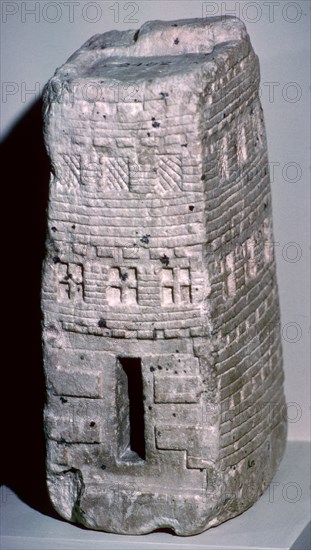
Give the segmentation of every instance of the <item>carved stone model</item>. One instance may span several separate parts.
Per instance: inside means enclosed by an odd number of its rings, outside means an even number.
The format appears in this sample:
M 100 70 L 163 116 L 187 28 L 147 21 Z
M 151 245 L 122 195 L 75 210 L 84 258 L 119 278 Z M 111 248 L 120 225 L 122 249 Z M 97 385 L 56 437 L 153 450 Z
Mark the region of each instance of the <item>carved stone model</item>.
M 44 354 L 47 390 L 45 421 L 47 444 L 47 475 L 50 498 L 61 516 L 91 528 L 126 534 L 143 534 L 162 527 L 173 529 L 178 535 L 193 535 L 237 515 L 249 507 L 270 483 L 284 450 L 286 430 L 278 301 L 271 221 L 271 203 L 266 140 L 259 94 L 259 66 L 244 26 L 237 18 L 220 18 L 148 22 L 138 31 L 110 32 L 92 37 L 58 70 L 45 88 L 45 138 L 52 165 L 48 219 L 48 231 L 42 293 Z

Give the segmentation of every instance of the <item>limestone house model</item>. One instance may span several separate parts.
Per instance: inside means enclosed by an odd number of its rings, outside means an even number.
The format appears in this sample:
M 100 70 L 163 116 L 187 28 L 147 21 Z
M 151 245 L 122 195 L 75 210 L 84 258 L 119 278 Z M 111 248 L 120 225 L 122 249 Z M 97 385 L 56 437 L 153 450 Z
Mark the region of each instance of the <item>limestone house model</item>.
M 45 423 L 47 442 L 47 480 L 52 503 L 63 517 L 95 529 L 128 534 L 146 533 L 167 526 L 180 535 L 193 535 L 238 514 L 254 502 L 270 482 L 283 453 L 286 431 L 278 301 L 271 221 L 271 203 L 266 142 L 262 110 L 259 99 L 259 65 L 242 22 L 232 17 L 145 23 L 139 31 L 114 31 L 92 37 L 55 74 L 45 89 L 45 138 L 52 165 L 48 219 L 47 247 L 42 287 L 43 331 L 47 396 Z

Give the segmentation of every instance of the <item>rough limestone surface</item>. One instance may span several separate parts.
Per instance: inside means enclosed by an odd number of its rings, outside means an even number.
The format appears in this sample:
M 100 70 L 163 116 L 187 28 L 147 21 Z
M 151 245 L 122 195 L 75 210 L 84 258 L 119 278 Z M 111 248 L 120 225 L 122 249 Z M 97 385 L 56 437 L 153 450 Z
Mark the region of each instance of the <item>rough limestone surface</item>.
M 51 499 L 60 516 L 91 528 L 126 534 L 144 534 L 158 528 L 171 528 L 178 535 L 193 535 L 243 512 L 260 496 L 270 482 L 282 456 L 286 437 L 279 310 L 273 242 L 267 149 L 262 109 L 259 98 L 259 66 L 244 25 L 237 18 L 222 18 L 147 22 L 140 30 L 114 31 L 92 37 L 51 78 L 45 89 L 45 140 L 52 164 L 46 248 L 42 287 L 43 334 L 47 397 L 45 423 L 47 446 L 47 481 Z

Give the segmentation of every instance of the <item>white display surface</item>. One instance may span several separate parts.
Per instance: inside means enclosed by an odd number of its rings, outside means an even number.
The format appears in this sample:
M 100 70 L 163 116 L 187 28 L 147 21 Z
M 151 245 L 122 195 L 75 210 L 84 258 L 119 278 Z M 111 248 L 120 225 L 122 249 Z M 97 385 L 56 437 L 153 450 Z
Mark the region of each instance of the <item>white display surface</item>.
M 125 536 L 87 530 L 58 519 L 49 517 L 31 508 L 23 502 L 8 488 L 2 486 L 1 503 L 1 550 L 153 550 L 204 550 L 311 550 L 310 529 L 310 445 L 306 442 L 289 442 L 286 452 L 279 469 L 270 487 L 253 507 L 241 515 L 199 535 L 181 538 L 165 532 L 158 532 L 140 536 Z

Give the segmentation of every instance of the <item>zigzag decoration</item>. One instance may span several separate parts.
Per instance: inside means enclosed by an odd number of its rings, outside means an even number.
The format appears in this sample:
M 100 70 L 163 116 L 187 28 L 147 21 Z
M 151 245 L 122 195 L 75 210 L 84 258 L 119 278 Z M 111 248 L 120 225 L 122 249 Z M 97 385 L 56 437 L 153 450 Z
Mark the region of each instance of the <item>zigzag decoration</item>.
M 62 154 L 61 157 L 63 161 L 61 169 L 61 180 L 63 180 L 63 183 L 77 183 L 80 179 L 80 155 L 76 154 Z
M 167 156 L 159 158 L 158 171 L 159 179 L 157 187 L 158 187 L 160 192 L 180 191 L 183 189 L 182 178 L 182 161 L 180 156 L 174 155 Z
M 120 158 L 106 158 L 105 165 L 105 179 L 104 184 L 111 190 L 120 191 L 129 190 L 129 172 L 128 159 Z

